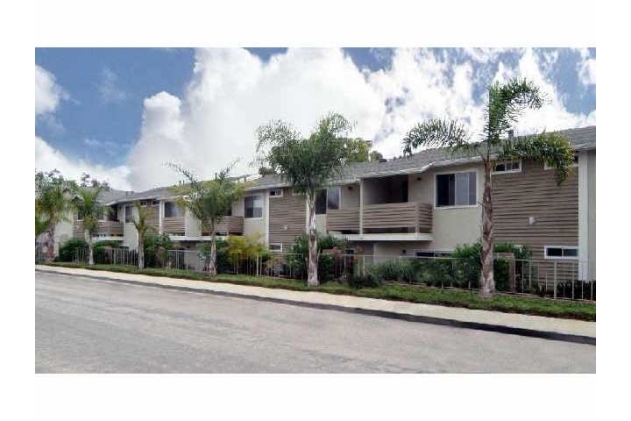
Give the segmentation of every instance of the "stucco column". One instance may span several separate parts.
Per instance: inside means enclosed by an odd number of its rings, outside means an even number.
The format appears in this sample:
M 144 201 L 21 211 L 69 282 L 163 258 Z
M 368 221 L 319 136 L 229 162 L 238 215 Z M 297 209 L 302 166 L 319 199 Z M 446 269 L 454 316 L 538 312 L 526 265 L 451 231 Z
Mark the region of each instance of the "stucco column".
M 360 179 L 360 183 L 359 202 L 359 232 L 360 236 L 363 235 L 363 217 L 364 195 L 364 184 L 363 179 Z

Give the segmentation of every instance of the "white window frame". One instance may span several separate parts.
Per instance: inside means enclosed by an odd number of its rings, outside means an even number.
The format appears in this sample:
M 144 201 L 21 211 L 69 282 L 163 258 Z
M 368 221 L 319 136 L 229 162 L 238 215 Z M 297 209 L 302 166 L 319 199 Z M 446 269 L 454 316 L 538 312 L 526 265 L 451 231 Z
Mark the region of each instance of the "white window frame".
M 283 244 L 281 243 L 270 243 L 268 247 L 269 251 L 274 252 L 282 252 L 283 250 Z M 272 246 L 279 246 L 279 249 L 272 249 Z
M 467 170 L 438 172 L 434 174 L 434 186 L 433 193 L 434 209 L 442 210 L 443 209 L 475 208 L 481 205 L 478 200 L 479 196 L 479 185 L 480 175 L 478 169 L 469 169 Z M 464 205 L 442 206 L 437 205 L 438 198 L 437 197 L 437 175 L 445 175 L 463 173 L 470 173 L 475 171 L 476 175 L 476 179 L 475 188 L 476 189 L 475 196 L 476 203 L 473 205 Z
M 253 220 L 261 220 L 264 218 L 265 212 L 265 203 L 262 194 L 251 194 L 253 195 L 248 195 L 243 198 L 243 217 L 244 219 Z M 261 202 L 261 216 L 259 217 L 250 217 L 246 216 L 247 212 L 246 211 L 246 201 L 245 199 L 249 197 L 259 197 Z
M 319 215 L 327 215 L 328 211 L 331 210 L 338 210 L 342 209 L 342 191 L 341 186 L 331 186 L 324 189 L 326 193 L 326 200 L 325 198 L 326 206 L 326 212 L 322 214 L 316 214 Z M 328 202 L 329 204 L 328 197 L 328 193 L 329 189 L 337 189 L 339 192 L 339 201 L 338 208 L 336 209 L 332 209 L 328 207 Z M 317 201 L 317 196 L 316 199 Z
M 282 198 L 284 195 L 284 190 L 281 188 L 277 188 L 279 189 L 271 189 L 269 192 L 269 197 L 272 198 Z M 272 195 L 272 192 L 280 192 L 280 194 L 276 195 Z
M 579 153 L 575 151 L 573 154 L 575 156 L 576 162 L 571 165 L 570 164 L 570 168 L 577 168 L 579 164 L 578 161 L 580 159 L 579 157 Z M 548 165 L 548 163 L 546 162 L 544 162 L 544 170 L 551 170 L 556 169 L 552 166 Z
M 563 245 L 565 246 L 555 245 L 545 245 L 544 248 L 544 259 L 549 260 L 579 260 L 578 252 L 579 254 L 579 246 L 571 246 Z M 548 249 L 558 248 L 562 250 L 564 249 L 577 250 L 577 256 L 548 256 Z M 563 255 L 563 250 L 562 253 Z
M 494 168 L 491 174 L 503 174 L 518 173 L 522 172 L 523 164 L 522 159 L 520 158 L 519 159 L 501 160 L 494 163 Z M 520 163 L 519 164 L 519 169 L 515 170 L 515 169 L 500 171 L 496 171 L 495 169 L 498 164 L 514 163 L 516 162 Z

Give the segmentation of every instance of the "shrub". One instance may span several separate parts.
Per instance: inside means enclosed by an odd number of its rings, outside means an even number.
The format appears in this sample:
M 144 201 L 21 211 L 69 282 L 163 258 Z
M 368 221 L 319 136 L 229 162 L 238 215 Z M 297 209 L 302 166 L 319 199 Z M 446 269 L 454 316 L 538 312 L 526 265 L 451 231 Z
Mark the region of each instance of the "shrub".
M 318 234 L 318 277 L 321 282 L 329 281 L 336 278 L 336 264 L 339 259 L 336 253 L 331 254 L 322 252 L 326 250 L 344 249 L 346 245 L 345 241 L 329 235 L 322 235 Z M 308 234 L 303 234 L 294 240 L 294 243 L 290 250 L 290 254 L 286 256 L 286 264 L 290 269 L 294 278 L 299 279 L 304 279 L 307 275 L 308 247 Z
M 149 235 L 144 238 L 145 267 L 164 267 L 168 258 L 168 251 L 173 249 L 173 244 L 168 234 L 164 234 L 160 235 Z
M 74 238 L 67 240 L 64 244 L 59 247 L 59 255 L 58 260 L 62 262 L 71 262 L 74 260 L 75 256 L 77 250 L 82 250 L 87 249 L 88 246 L 86 241 L 81 238 Z
M 113 249 L 121 247 L 122 241 L 118 240 L 105 240 L 101 241 L 98 241 L 93 244 L 93 251 L 94 259 L 95 263 L 104 264 L 112 263 L 111 259 L 111 255 L 107 253 L 106 249 Z
M 418 273 L 412 260 L 408 259 L 387 260 L 386 262 L 373 264 L 368 270 L 369 275 L 372 277 L 374 282 L 381 283 L 385 281 L 390 281 L 412 283 L 418 282 Z

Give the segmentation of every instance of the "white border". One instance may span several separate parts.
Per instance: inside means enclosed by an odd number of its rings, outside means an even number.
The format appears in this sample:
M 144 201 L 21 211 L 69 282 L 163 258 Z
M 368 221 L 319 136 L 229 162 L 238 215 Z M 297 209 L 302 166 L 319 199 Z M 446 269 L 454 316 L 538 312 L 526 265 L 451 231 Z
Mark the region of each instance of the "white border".
M 506 163 L 519 162 L 519 168 L 518 170 L 498 171 L 492 170 L 491 173 L 493 175 L 499 174 L 497 175 L 516 173 L 522 173 L 523 163 L 521 158 L 517 159 L 496 161 L 493 165 L 493 169 L 494 167 L 495 169 L 498 164 Z
M 284 195 L 284 189 L 282 188 L 273 188 L 275 189 L 271 189 L 268 191 L 268 195 L 270 199 L 275 198 L 282 198 Z M 280 195 L 271 195 L 272 190 L 273 191 L 280 191 Z
M 269 251 L 275 253 L 282 253 L 283 251 L 283 244 L 281 243 L 270 243 L 268 246 Z M 280 246 L 280 249 L 278 250 L 272 250 L 271 246 Z
M 247 195 L 243 197 L 243 206 L 244 204 L 243 213 L 243 218 L 249 220 L 262 220 L 264 219 L 265 209 L 265 201 L 263 195 L 265 193 L 258 193 L 260 194 Z M 246 212 L 245 199 L 248 197 L 257 197 L 255 196 L 259 196 L 261 200 L 262 204 L 261 206 L 262 212 L 260 217 L 248 217 L 246 216 Z
M 481 206 L 478 200 L 479 194 L 479 185 L 480 179 L 477 177 L 480 177 L 479 170 L 475 168 L 474 169 L 455 171 L 440 172 L 434 173 L 433 188 L 433 204 L 434 209 L 440 209 L 438 210 L 448 209 L 471 208 L 475 208 Z M 437 206 L 437 176 L 440 175 L 452 174 L 463 173 L 469 173 L 474 171 L 476 174 L 476 180 L 475 184 L 476 188 L 476 193 L 475 197 L 476 205 L 465 205 L 443 206 Z

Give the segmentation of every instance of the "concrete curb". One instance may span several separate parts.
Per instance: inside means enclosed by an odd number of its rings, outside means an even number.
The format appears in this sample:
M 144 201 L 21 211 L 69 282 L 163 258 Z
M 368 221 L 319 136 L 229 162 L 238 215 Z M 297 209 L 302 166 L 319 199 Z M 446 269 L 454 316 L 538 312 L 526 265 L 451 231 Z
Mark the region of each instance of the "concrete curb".
M 240 298 L 250 299 L 258 301 L 269 302 L 302 307 L 345 312 L 415 322 L 471 329 L 553 340 L 583 344 L 596 345 L 596 338 L 591 336 L 517 327 L 500 324 L 496 324 L 468 321 L 439 317 L 357 307 L 351 307 L 334 304 L 319 303 L 235 292 L 222 291 L 185 286 L 173 285 L 135 280 L 129 280 L 93 274 L 76 273 L 37 268 L 37 272 L 71 276 L 78 276 L 132 285 L 137 285 L 189 292 L 201 293 Z M 179 278 L 155 277 L 163 279 L 177 280 Z M 117 272 L 106 272 L 111 275 Z M 244 286 L 248 289 L 253 287 Z M 73 268 L 61 268 L 65 269 L 75 269 Z

